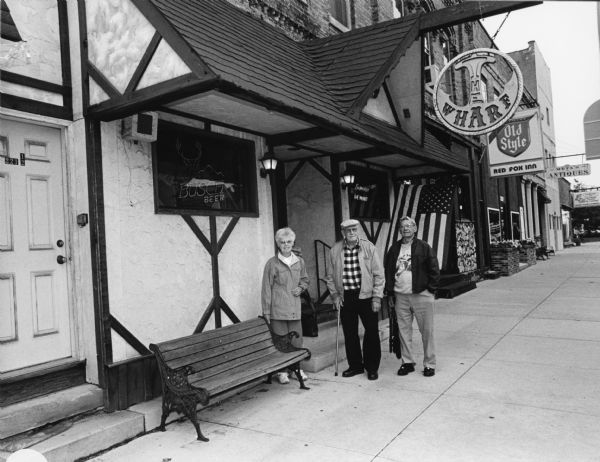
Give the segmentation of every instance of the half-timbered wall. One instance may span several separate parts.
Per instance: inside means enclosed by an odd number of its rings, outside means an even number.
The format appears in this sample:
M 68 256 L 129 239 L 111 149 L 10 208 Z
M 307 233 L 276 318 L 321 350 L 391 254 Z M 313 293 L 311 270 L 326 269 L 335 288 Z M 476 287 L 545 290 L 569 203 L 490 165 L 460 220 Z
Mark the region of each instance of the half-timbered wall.
M 3 17 L 7 22 L 6 29 L 10 23 L 10 33 L 4 30 L 0 42 L 0 68 L 2 75 L 0 82 L 0 106 L 4 108 L 66 119 L 72 119 L 71 69 L 69 59 L 69 39 L 67 13 L 67 2 L 63 0 L 50 1 L 42 0 L 29 0 L 25 1 L 7 0 L 5 4 L 7 8 L 3 13 Z
M 120 122 L 102 123 L 102 153 L 109 303 L 111 315 L 145 346 L 150 343 L 159 342 L 193 333 L 214 296 L 212 263 L 210 254 L 181 215 L 155 214 L 151 143 L 126 141 L 120 135 Z M 261 314 L 260 295 L 262 268 L 273 253 L 272 212 L 268 179 L 258 178 L 259 218 L 239 218 L 218 255 L 218 280 L 220 296 L 241 321 Z M 113 330 L 113 363 L 140 355 Z M 213 126 L 214 131 L 233 136 L 249 138 L 255 142 L 257 158 L 262 154 L 264 147 L 261 138 Z M 207 239 L 211 237 L 210 220 L 208 216 L 191 216 L 192 220 Z M 216 236 L 220 239 L 233 217 L 216 217 Z M 214 313 L 208 320 L 203 330 L 215 329 Z M 221 314 L 222 326 L 232 322 L 226 314 Z
M 57 2 L 43 0 L 36 0 L 24 1 L 6 0 L 10 13 L 22 39 L 21 41 L 0 40 L 2 51 L 0 55 L 0 69 L 8 71 L 24 76 L 41 80 L 58 85 L 62 84 L 60 43 Z M 54 104 L 62 104 L 62 97 L 58 94 L 47 91 L 34 89 L 21 84 L 12 84 L 3 80 L 0 88 L 5 92 Z

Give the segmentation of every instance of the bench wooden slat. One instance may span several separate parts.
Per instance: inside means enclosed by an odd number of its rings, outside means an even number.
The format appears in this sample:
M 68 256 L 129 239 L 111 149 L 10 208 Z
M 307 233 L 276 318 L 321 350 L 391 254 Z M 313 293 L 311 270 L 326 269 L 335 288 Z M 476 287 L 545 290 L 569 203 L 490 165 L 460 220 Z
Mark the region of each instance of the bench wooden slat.
M 192 385 L 205 388 L 212 397 L 217 394 L 248 382 L 284 368 L 297 362 L 307 353 L 304 350 L 299 352 L 289 353 L 275 352 L 267 358 L 263 357 L 249 364 L 246 364 L 243 369 L 239 369 L 230 374 L 221 374 L 208 379 L 193 383 Z
M 174 369 L 212 358 L 222 356 L 225 352 L 232 351 L 243 348 L 251 348 L 262 349 L 265 342 L 271 341 L 271 335 L 269 332 L 265 332 L 250 338 L 246 338 L 217 347 L 198 353 L 198 352 L 168 361 L 167 364 Z
M 244 362 L 251 361 L 254 356 L 263 356 L 273 352 L 277 351 L 272 342 L 266 340 L 258 344 L 254 344 L 247 347 L 231 351 L 228 351 L 218 356 L 206 359 L 202 358 L 198 358 L 195 362 L 190 364 L 190 366 L 195 374 L 201 374 L 205 371 L 233 361 L 240 365 L 244 365 Z
M 269 326 L 261 317 L 233 325 L 156 344 L 150 345 L 150 349 L 155 353 L 162 381 L 163 391 L 163 399 L 161 421 L 159 428 L 164 432 L 167 417 L 172 411 L 183 412 L 190 420 L 196 429 L 198 440 L 209 441 L 201 432 L 196 413 L 197 403 L 208 404 L 209 398 L 230 390 L 234 390 L 245 384 L 291 366 L 296 370 L 301 360 L 310 357 L 310 352 L 304 349 L 296 350 L 292 346 L 290 337 L 273 338 Z M 192 374 L 188 374 L 182 367 L 191 367 Z M 307 388 L 300 377 L 300 388 Z
M 198 341 L 195 343 L 186 345 L 178 349 L 173 349 L 163 353 L 163 358 L 167 363 L 172 360 L 183 356 L 202 353 L 215 347 L 225 345 L 241 339 L 248 338 L 262 334 L 269 333 L 268 327 L 263 322 L 263 325 L 241 331 L 228 333 L 222 337 L 207 339 L 209 340 L 202 340 L 203 334 L 198 335 Z
M 194 373 L 189 375 L 188 379 L 191 383 L 200 380 L 204 380 L 215 375 L 223 373 L 232 369 L 242 368 L 258 359 L 268 356 L 278 351 L 271 345 L 267 345 L 265 348 L 248 354 L 241 354 L 237 355 L 233 354 L 227 354 L 228 359 L 215 361 L 213 364 L 209 362 L 204 363 L 201 369 L 194 368 Z
M 259 326 L 266 326 L 265 321 L 259 317 L 251 320 L 234 324 L 210 331 L 203 332 L 200 334 L 194 334 L 176 339 L 163 342 L 157 344 L 163 354 L 171 350 L 180 348 L 192 344 L 220 337 L 227 334 L 239 332 Z

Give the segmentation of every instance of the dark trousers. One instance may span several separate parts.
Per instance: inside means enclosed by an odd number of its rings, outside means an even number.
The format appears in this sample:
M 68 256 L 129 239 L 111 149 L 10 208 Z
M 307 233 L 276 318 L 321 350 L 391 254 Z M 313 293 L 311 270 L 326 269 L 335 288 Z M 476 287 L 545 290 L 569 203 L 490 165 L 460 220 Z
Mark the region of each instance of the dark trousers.
M 371 302 L 371 298 L 365 299 L 358 299 L 359 290 L 354 290 L 350 291 L 344 291 L 344 300 L 340 315 L 345 341 L 345 347 L 349 369 L 365 369 L 370 372 L 377 372 L 380 364 L 381 356 L 381 348 L 378 327 L 378 313 L 372 312 Z M 362 352 L 358 330 L 358 318 L 360 318 L 365 330 L 363 341 Z

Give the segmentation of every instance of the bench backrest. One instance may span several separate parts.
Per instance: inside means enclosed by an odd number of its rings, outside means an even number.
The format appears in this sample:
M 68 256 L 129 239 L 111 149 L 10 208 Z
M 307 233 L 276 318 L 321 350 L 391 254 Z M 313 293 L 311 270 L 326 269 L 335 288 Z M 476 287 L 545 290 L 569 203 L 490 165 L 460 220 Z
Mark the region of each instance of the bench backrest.
M 229 370 L 237 366 L 252 362 L 277 351 L 273 343 L 269 327 L 263 319 L 258 318 L 251 320 L 169 341 L 151 345 L 151 350 L 159 353 L 165 364 L 172 369 L 177 369 L 188 366 L 192 368 L 196 380 L 215 375 L 222 371 Z

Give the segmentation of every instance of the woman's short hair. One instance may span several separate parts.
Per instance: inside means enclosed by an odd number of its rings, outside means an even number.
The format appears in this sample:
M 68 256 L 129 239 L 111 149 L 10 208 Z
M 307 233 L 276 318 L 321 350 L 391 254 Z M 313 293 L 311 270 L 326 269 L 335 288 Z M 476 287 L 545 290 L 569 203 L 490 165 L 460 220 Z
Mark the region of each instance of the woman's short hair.
M 407 222 L 416 228 L 417 226 L 417 225 L 414 219 L 408 216 L 403 216 L 405 217 L 400 218 L 399 223 L 400 224 L 403 222 Z
M 278 229 L 275 234 L 275 241 L 278 242 L 288 237 L 293 240 L 295 241 L 296 235 L 294 231 L 291 228 L 287 227 L 283 227 L 285 228 Z

